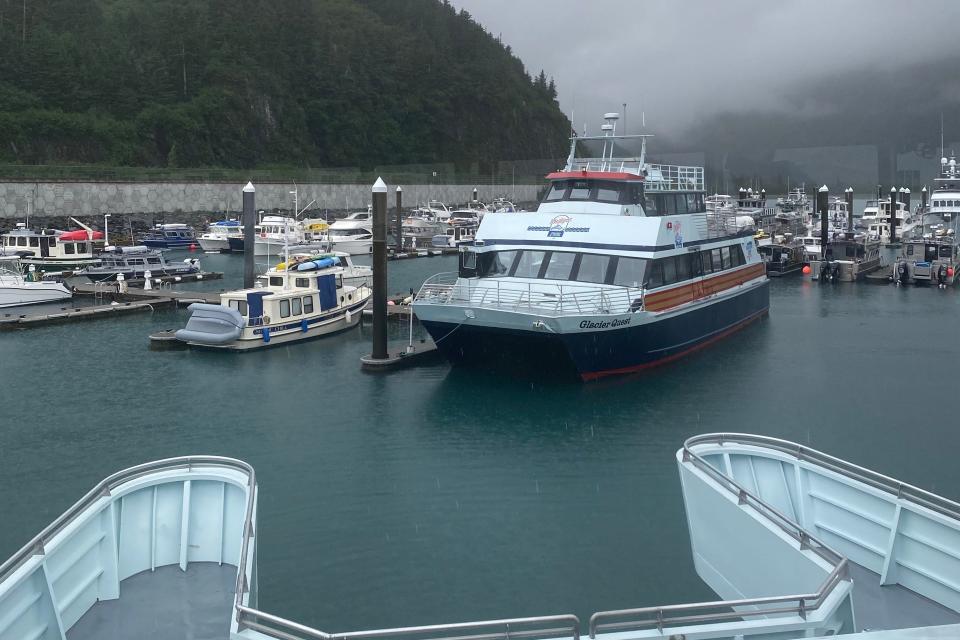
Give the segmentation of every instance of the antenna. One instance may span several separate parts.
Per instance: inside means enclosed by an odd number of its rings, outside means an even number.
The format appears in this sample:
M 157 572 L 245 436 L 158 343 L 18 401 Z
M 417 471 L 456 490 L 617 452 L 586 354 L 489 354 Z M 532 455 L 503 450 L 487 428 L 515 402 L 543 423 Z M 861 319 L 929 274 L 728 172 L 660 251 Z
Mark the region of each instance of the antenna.
M 943 112 L 941 111 L 940 113 L 941 143 L 940 147 L 941 151 L 941 157 L 944 157 L 944 129 Z

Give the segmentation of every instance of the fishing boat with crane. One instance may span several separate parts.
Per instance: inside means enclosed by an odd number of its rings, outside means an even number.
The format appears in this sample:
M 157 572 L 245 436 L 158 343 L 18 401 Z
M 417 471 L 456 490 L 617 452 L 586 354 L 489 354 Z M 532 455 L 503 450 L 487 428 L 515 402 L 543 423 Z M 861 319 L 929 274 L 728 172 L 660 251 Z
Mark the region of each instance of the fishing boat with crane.
M 82 228 L 65 232 L 47 228 L 37 232 L 27 227 L 26 223 L 18 223 L 14 229 L 2 235 L 2 244 L 0 254 L 11 257 L 16 257 L 26 269 L 33 265 L 37 270 L 49 272 L 76 271 L 95 264 L 100 260 L 94 255 L 94 241 L 102 240 L 104 235 L 101 231 L 95 231 L 75 218 L 70 219 Z
M 739 227 L 736 214 L 706 211 L 703 167 L 650 164 L 646 158 L 647 135 L 615 135 L 618 114 L 607 113 L 600 137 L 573 137 L 565 168 L 547 175 L 550 185 L 535 214 L 488 213 L 481 223 L 473 246 L 462 248 L 458 273 L 435 275 L 423 284 L 412 306 L 442 354 L 456 365 L 497 366 L 515 370 L 518 363 L 530 362 L 535 371 L 567 372 L 585 380 L 636 371 L 677 359 L 735 332 L 769 312 L 769 283 L 750 228 Z

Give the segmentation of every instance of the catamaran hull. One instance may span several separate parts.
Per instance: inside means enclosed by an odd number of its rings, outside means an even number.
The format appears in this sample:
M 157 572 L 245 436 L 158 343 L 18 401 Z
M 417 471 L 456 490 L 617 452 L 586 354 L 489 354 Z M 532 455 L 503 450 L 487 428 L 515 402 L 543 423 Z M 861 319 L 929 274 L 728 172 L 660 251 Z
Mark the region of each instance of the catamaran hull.
M 452 364 L 511 370 L 526 367 L 538 375 L 547 372 L 577 376 L 583 380 L 633 372 L 669 362 L 706 346 L 732 333 L 767 314 L 769 307 L 769 281 L 765 280 L 736 294 L 699 307 L 671 315 L 667 313 L 644 322 L 631 320 L 620 327 L 555 332 L 548 329 L 533 327 L 537 320 L 533 315 L 526 324 L 528 328 L 479 324 L 469 319 L 461 323 L 429 319 L 430 313 L 424 309 L 415 311 L 440 351 Z M 584 327 L 604 322 L 581 318 Z

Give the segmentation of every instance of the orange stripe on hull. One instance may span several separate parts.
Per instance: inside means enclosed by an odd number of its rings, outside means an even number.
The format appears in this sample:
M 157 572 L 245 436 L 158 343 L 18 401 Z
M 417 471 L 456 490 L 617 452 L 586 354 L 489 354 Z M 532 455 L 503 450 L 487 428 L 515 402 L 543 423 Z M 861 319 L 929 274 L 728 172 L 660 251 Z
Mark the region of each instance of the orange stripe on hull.
M 762 263 L 750 267 L 695 282 L 665 291 L 650 294 L 644 297 L 644 309 L 648 311 L 662 311 L 698 300 L 704 297 L 724 291 L 759 277 L 765 273 L 765 267 Z

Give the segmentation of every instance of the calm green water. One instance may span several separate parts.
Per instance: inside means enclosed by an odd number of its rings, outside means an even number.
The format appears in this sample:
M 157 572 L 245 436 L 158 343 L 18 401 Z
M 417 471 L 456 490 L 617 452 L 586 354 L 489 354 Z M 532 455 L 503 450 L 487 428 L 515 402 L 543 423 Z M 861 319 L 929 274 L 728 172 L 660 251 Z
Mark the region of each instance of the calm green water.
M 960 494 L 956 449 L 959 292 L 872 285 L 819 285 L 798 277 L 772 281 L 770 318 L 707 350 L 649 373 L 589 385 L 527 382 L 433 366 L 381 376 L 362 373 L 357 359 L 369 351 L 369 329 L 299 345 L 243 355 L 147 349 L 150 331 L 183 325 L 187 312 L 165 312 L 0 334 L 3 413 L 0 430 L 0 555 L 5 558 L 106 474 L 129 465 L 165 456 L 206 453 L 241 457 L 256 466 L 260 483 L 259 539 L 260 603 L 265 609 L 330 631 L 534 614 L 577 613 L 584 621 L 594 610 L 680 602 L 713 597 L 694 575 L 673 453 L 690 434 L 721 430 L 753 432 L 794 439 L 955 498 Z M 453 258 L 391 262 L 391 292 L 417 286 L 426 275 L 454 268 Z M 226 271 L 227 281 L 200 283 L 203 288 L 233 287 L 241 270 L 240 256 L 203 256 L 206 268 Z

